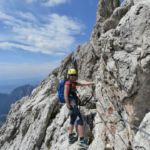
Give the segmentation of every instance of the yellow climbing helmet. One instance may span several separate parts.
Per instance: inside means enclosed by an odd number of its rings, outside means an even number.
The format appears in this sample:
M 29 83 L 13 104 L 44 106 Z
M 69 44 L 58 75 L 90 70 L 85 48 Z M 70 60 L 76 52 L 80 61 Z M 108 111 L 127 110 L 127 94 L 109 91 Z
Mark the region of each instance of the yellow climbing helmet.
M 76 75 L 77 73 L 76 69 L 69 69 L 68 71 L 68 75 Z

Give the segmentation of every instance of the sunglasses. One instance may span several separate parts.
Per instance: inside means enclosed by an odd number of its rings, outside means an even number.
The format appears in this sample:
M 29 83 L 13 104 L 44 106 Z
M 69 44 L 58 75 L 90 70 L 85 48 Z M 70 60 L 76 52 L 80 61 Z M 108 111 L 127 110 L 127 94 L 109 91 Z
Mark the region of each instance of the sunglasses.
M 76 76 L 78 75 L 72 74 L 69 76 Z

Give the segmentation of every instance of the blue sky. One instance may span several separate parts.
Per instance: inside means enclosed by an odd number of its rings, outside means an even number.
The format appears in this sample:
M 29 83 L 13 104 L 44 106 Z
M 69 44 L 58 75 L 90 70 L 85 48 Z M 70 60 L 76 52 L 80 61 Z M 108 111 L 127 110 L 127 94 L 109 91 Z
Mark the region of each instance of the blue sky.
M 43 78 L 47 76 L 53 68 L 57 67 L 62 59 L 71 52 L 75 50 L 78 45 L 85 42 L 89 39 L 92 29 L 95 23 L 96 15 L 96 11 L 98 0 L 6 0 L 1 0 L 0 3 L 0 84 L 5 81 L 15 80 L 29 78 Z
M 94 24 L 95 26 L 97 3 L 98 5 L 98 0 L 0 0 L 0 93 L 3 85 L 9 84 L 17 82 L 23 85 L 23 81 L 40 80 L 44 79 L 54 68 L 58 66 L 61 60 L 70 53 L 75 50 L 78 45 L 83 43 L 89 40 Z

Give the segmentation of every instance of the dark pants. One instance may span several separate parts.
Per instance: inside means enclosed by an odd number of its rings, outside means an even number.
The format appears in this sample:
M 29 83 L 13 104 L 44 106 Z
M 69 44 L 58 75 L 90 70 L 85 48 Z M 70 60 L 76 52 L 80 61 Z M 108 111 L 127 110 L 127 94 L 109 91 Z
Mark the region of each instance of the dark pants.
M 73 125 L 76 123 L 78 125 L 83 125 L 83 121 L 79 108 L 76 106 L 74 106 L 72 112 L 70 116 L 70 124 Z

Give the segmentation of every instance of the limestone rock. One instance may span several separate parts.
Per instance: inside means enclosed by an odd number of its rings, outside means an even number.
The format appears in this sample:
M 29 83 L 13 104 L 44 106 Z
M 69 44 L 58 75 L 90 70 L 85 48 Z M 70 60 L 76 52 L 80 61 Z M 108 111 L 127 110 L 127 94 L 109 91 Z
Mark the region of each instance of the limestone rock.
M 149 139 L 150 130 L 149 126 L 150 116 L 149 118 L 150 107 L 150 103 L 149 99 L 150 95 L 150 42 L 150 4 L 149 0 L 127 0 L 120 7 L 116 2 L 109 6 L 114 8 L 109 10 L 109 15 L 105 16 L 103 13 L 102 7 L 98 9 L 97 16 L 99 11 L 102 17 L 98 17 L 89 42 L 79 45 L 76 51 L 72 53 L 63 60 L 60 66 L 53 71 L 32 93 L 32 95 L 21 100 L 12 106 L 5 124 L 0 130 L 0 150 L 59 150 L 68 149 L 73 150 L 77 149 L 77 142 L 69 147 L 68 142 L 67 128 L 69 119 L 67 110 L 65 105 L 60 105 L 57 100 L 56 93 L 59 78 L 65 78 L 65 76 L 67 69 L 73 66 L 78 69 L 78 75 L 80 80 L 94 80 L 95 82 L 94 96 L 91 100 L 91 105 L 81 106 L 81 110 L 85 121 L 86 137 L 89 143 L 89 147 L 88 150 L 105 150 L 109 148 L 117 150 L 127 150 L 132 149 L 137 150 L 140 146 L 144 146 L 146 150 L 150 150 Z M 84 103 L 93 92 L 91 87 L 78 88 L 78 90 Z M 106 1 L 110 4 L 117 1 Z
M 146 114 L 140 126 L 139 125 L 139 129 L 136 130 L 138 131 L 136 135 L 135 134 L 134 143 L 134 148 L 135 150 L 139 148 L 147 149 L 148 150 L 150 147 L 150 141 L 149 143 L 150 139 L 150 133 L 149 135 L 150 131 L 150 113 L 149 113 L 147 114 Z

